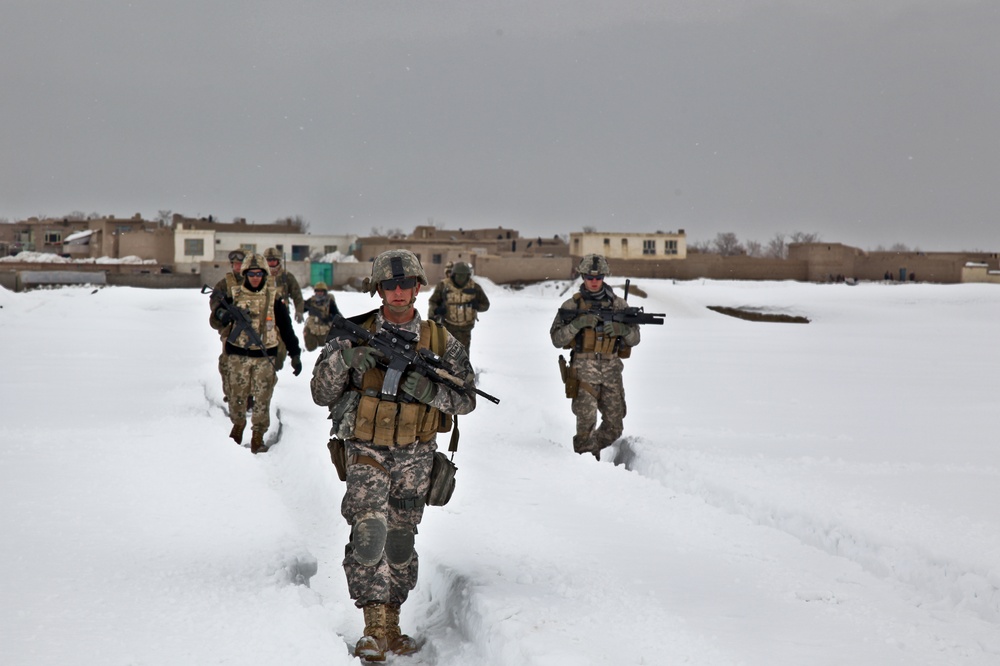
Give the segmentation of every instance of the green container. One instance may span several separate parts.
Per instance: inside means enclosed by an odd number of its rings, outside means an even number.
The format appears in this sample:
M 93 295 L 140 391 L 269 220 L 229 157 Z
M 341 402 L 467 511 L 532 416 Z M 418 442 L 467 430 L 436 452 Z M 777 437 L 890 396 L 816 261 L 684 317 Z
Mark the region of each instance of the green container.
M 325 282 L 331 289 L 333 285 L 333 265 L 330 263 L 322 263 L 315 262 L 311 263 L 310 286 L 315 284 L 320 281 Z

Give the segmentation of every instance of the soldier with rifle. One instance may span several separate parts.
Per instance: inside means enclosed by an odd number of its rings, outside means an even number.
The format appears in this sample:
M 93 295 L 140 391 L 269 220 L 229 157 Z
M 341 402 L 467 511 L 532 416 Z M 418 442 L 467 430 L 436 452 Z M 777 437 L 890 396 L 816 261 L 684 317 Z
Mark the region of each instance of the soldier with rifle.
M 663 324 L 662 314 L 645 314 L 641 308 L 629 308 L 626 298 L 619 298 L 603 280 L 611 272 L 604 256 L 591 254 L 584 257 L 576 269 L 583 279 L 579 291 L 563 303 L 550 328 L 550 338 L 555 347 L 571 350 L 569 365 L 560 355 L 560 366 L 568 397 L 572 399 L 572 410 L 576 417 L 576 433 L 573 439 L 573 450 L 580 454 L 590 453 L 600 460 L 600 451 L 609 446 L 622 434 L 626 405 L 622 378 L 623 358 L 629 358 L 632 348 L 640 342 L 639 324 Z M 598 411 L 601 417 L 600 427 L 596 427 Z
M 223 353 L 228 357 L 225 364 L 228 376 L 230 417 L 233 424 L 230 437 L 241 445 L 247 418 L 248 399 L 253 398 L 251 452 L 255 454 L 268 451 L 263 439 L 270 422 L 270 402 L 277 379 L 275 360 L 279 340 L 283 341 L 288 350 L 295 376 L 301 372 L 300 349 L 287 308 L 276 296 L 274 285 L 268 278 L 268 267 L 265 258 L 258 254 L 249 254 L 241 265 L 241 281 L 227 294 L 213 291 L 211 301 L 218 303 L 210 318 L 210 325 L 224 335 Z
M 305 310 L 308 316 L 303 330 L 305 346 L 307 351 L 312 351 L 324 345 L 333 319 L 339 312 L 333 295 L 328 293 L 328 288 L 325 282 L 319 281 L 314 286 L 314 295 L 305 300 Z
M 224 275 L 215 285 L 210 298 L 210 305 L 212 313 L 219 307 L 222 300 L 227 296 L 231 297 L 233 289 L 242 281 L 241 274 L 242 263 L 245 258 L 245 252 L 241 249 L 235 249 L 228 254 L 231 270 Z M 227 363 L 229 358 L 224 349 L 220 352 L 218 368 L 222 380 L 223 390 L 223 401 L 227 403 L 229 399 L 228 370 Z M 215 321 L 213 328 L 218 323 L 220 331 L 227 328 Z M 227 335 L 222 335 L 223 341 Z
M 400 608 L 417 582 L 418 557 L 414 547 L 415 534 L 432 486 L 437 433 L 450 431 L 453 417 L 471 412 L 476 405 L 474 374 L 464 347 L 436 322 L 422 320 L 413 303 L 427 278 L 417 257 L 406 250 L 391 250 L 376 256 L 365 289 L 382 299 L 382 307 L 347 320 L 335 318 L 328 340 L 315 366 L 311 385 L 314 402 L 330 408 L 333 427 L 332 453 L 340 449 L 347 487 L 342 502 L 342 514 L 352 528 L 343 563 L 351 597 L 364 614 L 365 628 L 353 654 L 367 661 L 383 661 L 388 653 L 407 654 L 418 650 L 418 643 L 399 627 Z

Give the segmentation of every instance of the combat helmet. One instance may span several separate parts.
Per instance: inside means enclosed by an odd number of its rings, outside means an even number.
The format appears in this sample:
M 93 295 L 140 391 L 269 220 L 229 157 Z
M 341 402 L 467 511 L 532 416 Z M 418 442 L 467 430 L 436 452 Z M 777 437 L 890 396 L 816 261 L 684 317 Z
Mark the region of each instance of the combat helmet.
M 313 286 L 314 292 L 321 291 L 327 292 L 329 291 L 328 287 L 326 283 L 322 281 L 320 281 Z
M 265 257 L 257 253 L 249 253 L 244 259 L 241 268 L 241 273 L 244 274 L 248 271 L 254 269 L 264 270 L 268 274 L 269 268 Z
M 471 266 L 467 263 L 463 262 L 455 263 L 452 269 L 452 274 L 456 274 L 459 275 L 463 274 L 467 276 L 472 274 L 472 270 Z
M 371 295 L 375 295 L 380 282 L 384 280 L 408 277 L 415 277 L 422 286 L 428 284 L 426 275 L 418 258 L 411 252 L 407 250 L 390 250 L 381 253 L 373 260 L 371 277 L 366 279 L 366 283 L 362 285 L 363 290 L 368 291 Z
M 602 275 L 606 276 L 611 274 L 609 266 L 604 256 L 597 254 L 588 254 L 582 258 L 576 269 L 578 274 L 582 276 L 589 275 Z
M 230 263 L 238 262 L 242 263 L 246 256 L 246 252 L 241 249 L 236 249 L 228 253 L 228 259 Z
M 264 258 L 267 260 L 273 259 L 282 260 L 282 252 L 276 248 L 272 247 L 265 250 L 264 254 Z

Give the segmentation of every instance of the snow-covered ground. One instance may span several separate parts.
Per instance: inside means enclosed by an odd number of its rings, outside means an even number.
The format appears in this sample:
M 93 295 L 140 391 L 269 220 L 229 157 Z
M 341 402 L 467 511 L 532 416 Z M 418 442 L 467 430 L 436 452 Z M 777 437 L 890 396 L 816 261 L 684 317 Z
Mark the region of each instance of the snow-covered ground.
M 648 326 L 626 367 L 627 434 L 601 462 L 571 452 L 573 421 L 546 330 L 571 284 L 555 281 L 515 292 L 486 283 L 493 306 L 474 333 L 472 356 L 483 389 L 501 398 L 462 418 L 457 492 L 448 507 L 427 509 L 418 540 L 422 578 L 403 610 L 404 630 L 427 640 L 423 652 L 394 664 L 577 666 L 591 664 L 902 665 L 1000 664 L 1000 449 L 997 442 L 1000 288 L 990 285 L 821 285 L 784 283 L 641 280 L 647 311 L 666 313 L 666 326 Z M 325 413 L 310 401 L 308 379 L 317 352 L 307 354 L 300 378 L 283 369 L 273 402 L 272 452 L 255 457 L 229 440 L 216 365 L 220 342 L 208 325 L 207 297 L 196 292 L 80 287 L 15 294 L 0 289 L 3 396 L 0 406 L 0 662 L 7 664 L 261 664 L 332 665 L 356 663 L 349 653 L 364 623 L 348 597 L 340 563 L 348 530 L 338 511 L 343 488 L 329 462 Z M 753 323 L 710 312 L 708 305 L 752 307 L 809 317 L 810 324 Z M 341 309 L 352 315 L 375 306 L 366 294 L 336 293 Z

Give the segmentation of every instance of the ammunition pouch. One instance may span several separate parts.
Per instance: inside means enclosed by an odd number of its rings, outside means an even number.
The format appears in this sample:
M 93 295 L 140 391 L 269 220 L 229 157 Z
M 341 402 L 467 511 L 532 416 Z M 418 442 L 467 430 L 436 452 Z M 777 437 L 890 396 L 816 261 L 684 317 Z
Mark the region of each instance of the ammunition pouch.
M 579 392 L 579 380 L 575 369 L 568 365 L 563 355 L 559 355 L 559 366 L 560 372 L 565 388 L 565 393 L 566 397 L 572 399 L 576 398 Z
M 617 351 L 618 358 L 622 359 L 626 359 L 630 358 L 631 354 L 632 347 L 621 343 Z
M 455 477 L 458 467 L 443 453 L 437 450 L 434 454 L 429 486 L 425 501 L 428 506 L 443 506 L 447 504 L 455 490 Z
M 328 448 L 330 452 L 332 462 L 336 469 L 338 476 L 341 481 L 346 481 L 347 466 L 346 457 L 346 450 L 345 441 L 335 437 L 328 442 Z

